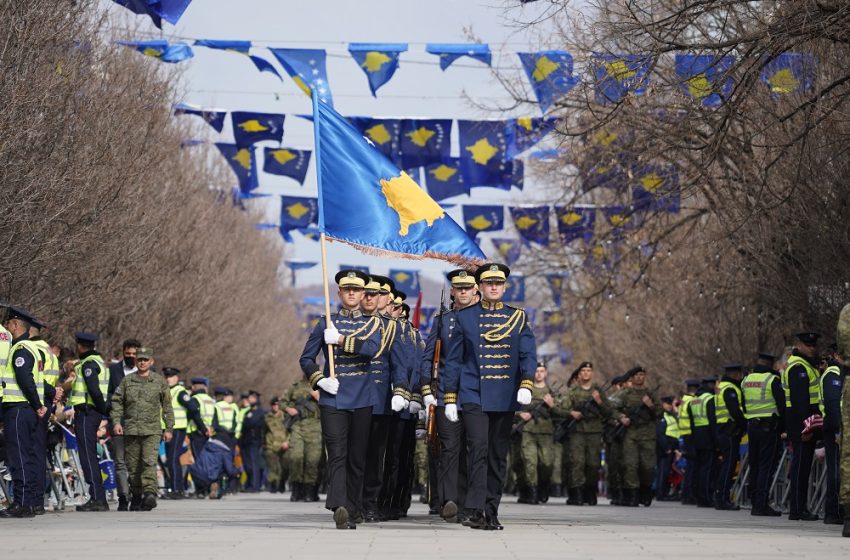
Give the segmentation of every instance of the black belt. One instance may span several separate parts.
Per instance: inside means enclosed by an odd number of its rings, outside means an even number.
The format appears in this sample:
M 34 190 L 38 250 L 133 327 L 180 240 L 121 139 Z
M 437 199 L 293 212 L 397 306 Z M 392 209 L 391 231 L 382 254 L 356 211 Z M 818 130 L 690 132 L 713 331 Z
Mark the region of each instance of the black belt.
M 748 419 L 748 422 L 761 423 L 776 423 L 778 419 L 774 417 L 756 417 L 758 418 L 754 418 Z

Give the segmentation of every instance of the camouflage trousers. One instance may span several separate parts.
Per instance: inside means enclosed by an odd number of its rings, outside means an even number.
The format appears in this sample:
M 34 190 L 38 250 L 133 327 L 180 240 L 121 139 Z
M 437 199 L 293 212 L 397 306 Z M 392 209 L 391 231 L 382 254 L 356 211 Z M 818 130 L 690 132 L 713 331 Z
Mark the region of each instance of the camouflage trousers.
M 144 493 L 151 493 L 156 494 L 158 490 L 157 471 L 157 458 L 161 436 L 157 434 L 140 436 L 136 435 L 124 435 L 124 457 L 128 472 L 129 484 L 131 494 L 140 496 Z
M 622 442 L 615 441 L 611 441 L 606 444 L 606 458 L 607 472 L 606 481 L 609 489 L 623 489 L 623 473 L 622 450 Z
M 569 488 L 575 488 L 590 485 L 596 486 L 598 478 L 598 473 L 601 463 L 601 433 L 586 433 L 574 432 L 569 435 L 568 445 L 570 460 Z
M 554 461 L 552 433 L 529 433 L 523 432 L 521 439 L 521 454 L 524 476 L 524 483 L 530 486 L 548 485 L 551 480 L 551 475 Z
M 623 488 L 630 490 L 641 488 L 650 488 L 653 482 L 656 459 L 656 439 L 640 439 L 630 436 L 628 431 L 623 441 L 622 451 L 623 479 Z
M 551 484 L 556 485 L 562 485 L 563 483 L 562 471 L 563 465 L 563 458 L 564 448 L 562 444 L 553 442 L 553 449 L 552 453 L 553 457 L 551 481 Z
M 289 448 L 287 452 L 290 480 L 295 483 L 312 484 L 318 484 L 320 462 L 324 451 L 322 442 L 321 425 L 318 419 L 307 418 L 295 423 L 289 434 Z
M 427 485 L 428 481 L 428 474 L 429 470 L 428 463 L 428 454 L 427 445 L 425 439 L 418 439 L 416 443 L 414 454 L 415 478 L 415 484 L 420 486 L 424 489 Z
M 846 508 L 850 508 L 850 380 L 845 380 L 842 390 L 841 415 L 843 429 L 841 433 L 841 438 L 839 449 L 839 492 L 838 503 Z
M 288 452 L 279 449 L 275 450 L 266 448 L 263 452 L 265 460 L 267 481 L 270 488 L 275 488 L 287 480 L 289 472 Z

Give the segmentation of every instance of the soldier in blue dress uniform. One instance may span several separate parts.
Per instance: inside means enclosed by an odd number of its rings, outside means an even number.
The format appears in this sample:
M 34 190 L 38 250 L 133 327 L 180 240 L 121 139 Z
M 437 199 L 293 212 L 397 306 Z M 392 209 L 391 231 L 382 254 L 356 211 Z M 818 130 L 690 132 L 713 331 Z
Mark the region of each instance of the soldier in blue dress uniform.
M 536 367 L 536 344 L 525 311 L 501 303 L 510 271 L 503 263 L 488 263 L 476 269 L 475 278 L 482 291 L 482 301 L 478 304 L 456 312 L 455 330 L 450 339 L 444 374 L 446 417 L 451 423 L 459 420 L 458 405 L 463 406 L 463 418 L 469 457 L 468 486 L 465 507 L 473 512 L 464 525 L 479 529 L 499 530 L 503 528 L 498 519 L 498 510 L 505 478 L 513 416 L 519 405 L 530 405 L 534 371 Z
M 334 520 L 338 529 L 356 529 L 353 519 L 360 513 L 364 474 L 374 398 L 374 389 L 370 371 L 370 362 L 381 350 L 380 319 L 361 314 L 360 305 L 369 276 L 358 270 L 342 270 L 334 277 L 339 287 L 338 295 L 341 305 L 339 311 L 332 314 L 329 321 L 319 321 L 310 335 L 300 358 L 300 366 L 312 388 L 320 391 L 319 403 L 323 436 L 327 450 L 327 468 L 328 486 L 326 507 L 334 512 Z M 332 348 L 335 367 L 335 377 L 330 375 L 328 360 L 328 347 Z M 322 370 L 315 360 L 321 350 L 325 356 L 325 366 Z

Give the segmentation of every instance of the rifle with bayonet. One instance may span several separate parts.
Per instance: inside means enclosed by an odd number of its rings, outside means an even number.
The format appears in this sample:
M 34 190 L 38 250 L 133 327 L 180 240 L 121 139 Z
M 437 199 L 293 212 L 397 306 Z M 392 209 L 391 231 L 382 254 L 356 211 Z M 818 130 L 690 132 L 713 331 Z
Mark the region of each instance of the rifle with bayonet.
M 441 290 L 439 315 L 437 315 L 437 329 L 431 367 L 431 375 L 429 383 L 432 395 L 436 398 L 438 391 L 438 381 L 440 360 L 442 348 L 442 333 L 443 315 L 446 311 L 444 300 L 445 288 Z M 427 412 L 426 439 L 426 443 L 432 455 L 436 456 L 439 452 L 440 448 L 436 420 L 436 404 L 431 404 Z
M 553 434 L 553 440 L 557 443 L 563 443 L 567 440 L 569 435 L 576 427 L 578 420 L 570 415 L 558 424 Z M 599 406 L 595 399 L 591 396 L 580 404 L 579 406 L 573 409 L 581 413 L 583 418 L 592 412 L 600 413 Z M 598 390 L 602 399 L 605 399 L 605 393 L 611 385 L 608 381 L 602 388 Z

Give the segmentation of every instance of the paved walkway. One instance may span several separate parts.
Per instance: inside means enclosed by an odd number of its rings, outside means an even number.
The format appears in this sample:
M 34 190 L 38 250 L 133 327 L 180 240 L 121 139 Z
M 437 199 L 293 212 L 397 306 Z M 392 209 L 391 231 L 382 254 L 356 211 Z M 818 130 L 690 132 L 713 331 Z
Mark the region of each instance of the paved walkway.
M 850 552 L 850 539 L 840 538 L 841 526 L 827 526 L 820 522 L 791 522 L 784 518 L 752 518 L 747 511 L 721 512 L 669 503 L 653 504 L 651 508 L 589 507 L 566 507 L 561 500 L 541 507 L 504 503 L 500 517 L 506 528 L 500 532 L 483 532 L 445 523 L 428 513 L 425 506 L 416 502 L 408 519 L 380 524 L 360 525 L 356 531 L 335 531 L 330 514 L 317 504 L 290 503 L 287 495 L 245 494 L 218 501 L 163 501 L 155 511 L 142 513 L 96 513 L 58 512 L 27 520 L 0 520 L 0 539 L 4 558 L 120 559 L 157 558 L 250 560 L 255 558 L 311 560 L 387 559 L 408 560 L 524 558 L 530 560 L 651 558 L 680 560 L 700 557 L 713 560 L 799 558 L 846 558 Z

